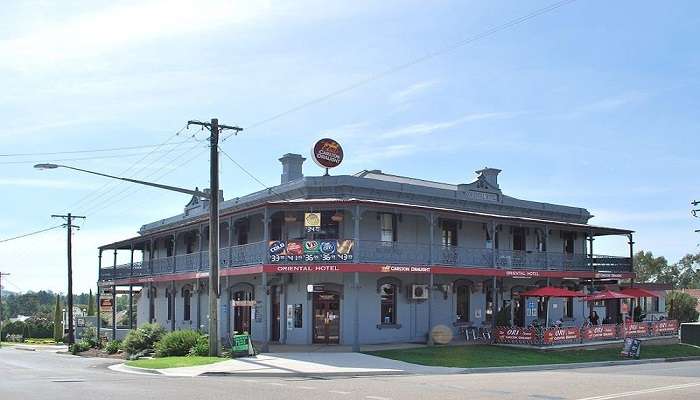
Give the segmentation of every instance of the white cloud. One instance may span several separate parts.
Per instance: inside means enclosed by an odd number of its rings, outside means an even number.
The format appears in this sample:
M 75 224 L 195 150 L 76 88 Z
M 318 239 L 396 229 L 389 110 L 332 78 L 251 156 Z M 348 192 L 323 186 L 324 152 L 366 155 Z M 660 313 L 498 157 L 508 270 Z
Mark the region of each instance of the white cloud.
M 402 104 L 407 102 L 436 85 L 437 85 L 438 81 L 436 80 L 429 80 L 415 83 L 405 88 L 390 95 L 390 102 L 397 104 Z
M 493 119 L 508 119 L 522 114 L 522 112 L 491 112 L 487 113 L 478 113 L 468 114 L 457 119 L 448 121 L 424 123 L 419 123 L 393 129 L 377 134 L 378 139 L 394 139 L 398 138 L 422 136 L 428 135 L 436 131 L 447 129 L 469 122 Z
M 558 118 L 563 118 L 567 119 L 572 118 L 577 118 L 594 113 L 602 113 L 611 112 L 630 105 L 641 102 L 649 97 L 648 93 L 634 91 L 601 99 L 575 108 L 571 111 L 558 116 Z

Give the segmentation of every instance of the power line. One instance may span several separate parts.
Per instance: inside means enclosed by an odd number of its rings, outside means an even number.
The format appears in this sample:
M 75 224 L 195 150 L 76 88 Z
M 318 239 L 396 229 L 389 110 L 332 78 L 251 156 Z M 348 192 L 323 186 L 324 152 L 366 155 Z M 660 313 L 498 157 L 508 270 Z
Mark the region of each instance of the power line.
M 0 240 L 0 243 L 3 243 L 11 241 L 38 234 L 58 228 L 64 226 L 62 225 L 59 225 L 47 228 L 46 228 L 36 231 L 12 237 Z
M 524 15 L 488 29 L 475 35 L 447 45 L 401 64 L 389 68 L 383 71 L 376 73 L 347 86 L 294 107 L 253 123 L 246 127 L 245 130 L 249 130 L 277 119 L 308 107 L 322 102 L 328 99 L 348 92 L 362 86 L 436 57 L 445 54 L 493 35 L 555 10 L 576 1 L 577 0 L 562 0 L 536 10 Z M 221 141 L 223 142 L 230 138 L 232 134 L 231 133 Z
M 276 195 L 281 198 L 285 201 L 290 201 L 269 187 L 249 171 L 236 161 L 225 151 L 220 147 L 219 148 L 220 152 L 223 154 L 240 169 L 246 174 L 270 192 Z
M 98 156 L 83 157 L 71 158 L 57 159 L 53 159 L 45 160 L 47 159 L 35 160 L 7 161 L 0 162 L 0 165 L 27 164 L 33 164 L 51 162 L 81 161 L 84 160 L 97 160 L 115 158 L 123 158 L 134 157 L 146 154 L 147 155 L 164 152 L 167 150 L 153 150 L 147 153 L 141 152 L 137 153 L 115 154 L 102 155 Z M 184 142 L 178 142 L 181 143 L 186 143 Z
M 12 153 L 0 154 L 0 157 L 18 157 L 31 156 L 50 155 L 69 154 L 84 153 L 103 152 L 118 151 L 140 149 L 145 148 L 160 147 L 164 145 L 163 143 L 160 144 L 131 146 L 125 147 L 105 148 L 93 149 L 77 150 L 67 151 L 45 152 L 23 153 Z M 187 142 L 185 141 L 169 143 L 168 145 L 175 145 Z
M 92 196 L 98 195 L 89 201 L 94 201 L 115 189 L 119 183 L 115 183 L 110 181 L 105 183 L 95 190 L 82 197 L 67 208 L 74 208 L 88 199 Z M 156 151 L 160 147 L 156 147 L 149 153 L 145 155 L 140 159 L 119 173 L 118 175 L 124 175 L 130 171 Z M 186 129 L 186 125 L 183 125 L 180 129 L 170 136 L 163 142 L 162 141 L 161 146 L 166 145 Z M 133 173 L 132 178 L 138 173 L 155 162 L 154 160 L 152 162 L 142 167 L 140 170 Z M 162 156 L 159 159 L 163 157 L 182 145 L 181 143 L 172 148 Z M 99 192 L 111 186 L 113 186 L 101 194 L 97 195 Z

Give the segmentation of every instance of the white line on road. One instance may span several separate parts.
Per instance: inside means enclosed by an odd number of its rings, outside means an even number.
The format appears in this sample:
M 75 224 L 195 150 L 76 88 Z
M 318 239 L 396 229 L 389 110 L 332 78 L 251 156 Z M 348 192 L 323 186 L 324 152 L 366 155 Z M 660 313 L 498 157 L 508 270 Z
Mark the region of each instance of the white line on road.
M 582 398 L 577 400 L 607 400 L 638 395 L 673 390 L 683 389 L 687 388 L 700 386 L 700 383 L 687 383 L 689 384 L 684 384 L 668 386 L 652 388 L 643 390 L 633 391 L 592 397 Z
M 329 390 L 329 393 L 331 393 L 343 395 L 347 395 L 351 393 L 351 392 L 335 390 Z
M 373 400 L 393 400 L 390 398 L 376 396 L 365 396 L 365 398 Z
M 267 382 L 264 384 L 275 386 L 287 386 L 286 384 L 274 382 Z
M 316 388 L 315 387 L 305 386 L 297 386 L 298 389 L 309 390 L 316 390 Z

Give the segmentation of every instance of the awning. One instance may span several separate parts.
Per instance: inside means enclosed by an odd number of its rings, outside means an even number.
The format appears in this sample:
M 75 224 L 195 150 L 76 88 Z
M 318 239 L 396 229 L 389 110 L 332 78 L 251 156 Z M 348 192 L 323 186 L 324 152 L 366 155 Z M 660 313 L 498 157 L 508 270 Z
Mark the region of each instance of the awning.
M 606 291 L 597 292 L 588 296 L 583 300 L 590 301 L 608 300 L 615 299 L 630 299 L 634 297 L 632 296 L 621 293 L 608 290 L 604 290 Z
M 544 287 L 532 290 L 520 294 L 520 296 L 527 297 L 561 297 L 565 298 L 572 297 L 585 297 L 584 293 L 566 289 L 554 287 Z
M 631 296 L 635 298 L 646 297 L 659 297 L 659 295 L 651 291 L 642 288 L 630 287 L 629 288 L 625 288 L 620 291 L 620 293 L 621 293 Z

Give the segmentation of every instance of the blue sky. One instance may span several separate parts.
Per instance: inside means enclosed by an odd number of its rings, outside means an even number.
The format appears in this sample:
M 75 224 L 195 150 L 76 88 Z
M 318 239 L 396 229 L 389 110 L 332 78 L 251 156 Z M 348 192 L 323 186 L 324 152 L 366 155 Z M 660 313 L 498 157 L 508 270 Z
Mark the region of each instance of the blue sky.
M 4 2 L 0 25 L 0 154 L 73 150 L 157 144 L 167 140 L 186 143 L 164 147 L 146 157 L 149 148 L 102 154 L 111 158 L 65 161 L 71 165 L 191 187 L 208 185 L 207 155 L 201 142 L 205 134 L 194 129 L 172 137 L 190 119 L 218 118 L 224 123 L 252 128 L 222 144 L 224 149 L 269 186 L 279 182 L 279 156 L 287 152 L 307 153 L 315 138 L 332 135 L 343 143 L 347 159 L 335 175 L 369 169 L 454 183 L 472 182 L 475 170 L 487 166 L 503 169 L 499 181 L 505 194 L 522 198 L 585 207 L 597 216 L 590 223 L 635 229 L 637 246 L 674 260 L 697 249 L 699 223 L 690 216 L 690 200 L 700 198 L 698 140 L 700 4 L 694 2 L 578 1 L 487 38 L 378 79 L 360 87 L 258 126 L 258 122 L 547 5 L 552 1 L 383 1 L 324 2 L 320 1 L 124 1 Z M 89 216 L 74 239 L 76 288 L 85 291 L 96 282 L 97 245 L 134 235 L 142 224 L 178 213 L 187 201 L 186 196 L 113 183 L 64 170 L 35 171 L 29 162 L 46 159 L 96 157 L 95 153 L 56 156 L 0 157 L 0 162 L 27 161 L 23 164 L 1 164 L 0 187 L 5 205 L 0 224 L 0 239 L 52 225 L 50 214 L 69 211 Z M 58 230 L 0 245 L 1 270 L 11 272 L 9 290 L 65 289 L 65 232 Z M 259 185 L 222 157 L 222 185 L 226 199 L 260 189 Z M 598 239 L 595 252 L 624 255 L 627 250 L 624 238 Z M 304 173 L 312 175 L 322 172 L 308 161 Z

